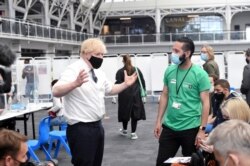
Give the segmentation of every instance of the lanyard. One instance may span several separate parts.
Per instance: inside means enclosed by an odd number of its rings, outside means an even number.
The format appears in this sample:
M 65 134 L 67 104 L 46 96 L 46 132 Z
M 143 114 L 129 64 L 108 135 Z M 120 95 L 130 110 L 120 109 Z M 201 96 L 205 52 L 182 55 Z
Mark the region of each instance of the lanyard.
M 178 74 L 179 66 L 178 66 L 176 74 L 176 94 L 178 95 L 180 88 L 184 81 L 189 72 L 192 67 L 192 65 L 191 65 L 186 73 L 179 86 L 178 88 L 177 79 Z

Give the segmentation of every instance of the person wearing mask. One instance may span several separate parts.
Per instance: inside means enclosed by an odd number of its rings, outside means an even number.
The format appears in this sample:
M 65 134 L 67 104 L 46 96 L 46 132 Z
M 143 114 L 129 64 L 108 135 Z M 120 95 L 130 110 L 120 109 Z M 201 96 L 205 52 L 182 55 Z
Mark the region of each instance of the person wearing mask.
M 212 74 L 208 76 L 210 77 L 209 78 L 211 86 L 209 92 L 210 92 L 209 96 L 210 104 L 210 109 L 208 118 L 208 122 L 207 122 L 208 124 L 206 126 L 205 132 L 208 133 L 212 130 L 213 126 L 213 124 L 212 124 L 214 120 L 213 117 L 213 116 L 212 101 L 211 103 L 212 99 L 213 94 L 214 96 L 214 84 L 217 80 L 217 76 L 216 76 Z
M 249 106 L 250 106 L 250 63 L 249 65 L 250 57 L 250 48 L 248 49 L 247 50 L 245 56 L 246 57 L 246 61 L 247 65 L 245 65 L 243 72 L 243 78 L 240 90 L 242 94 L 245 94 L 246 96 L 246 100 Z
M 214 85 L 214 93 L 211 100 L 212 104 L 211 103 L 213 112 L 210 119 L 212 120 L 208 121 L 213 124 L 213 128 L 214 128 L 225 120 L 223 118 L 222 115 L 221 109 L 220 107 L 223 102 L 233 97 L 237 97 L 240 95 L 236 92 L 230 92 L 230 85 L 228 81 L 224 79 L 220 79 L 216 81 Z
M 38 163 L 33 163 L 28 161 L 27 152 L 28 154 L 28 147 L 26 143 L 27 141 L 27 137 L 17 132 L 11 130 L 5 129 L 0 129 L 0 166 L 37 166 L 35 165 L 44 166 L 56 166 L 56 162 L 58 161 L 50 161 Z
M 250 123 L 250 109 L 248 105 L 244 99 L 240 97 L 233 97 L 225 101 L 221 104 L 221 107 L 222 117 L 224 121 L 222 124 L 226 121 L 235 119 L 244 121 L 245 122 Z M 205 151 L 211 153 L 215 152 L 214 151 L 213 146 L 207 145 L 205 140 L 203 140 L 200 147 Z M 215 130 L 217 128 L 216 126 Z
M 155 137 L 159 139 L 159 146 L 156 166 L 164 165 L 163 162 L 169 158 L 175 156 L 180 146 L 182 147 L 182 152 L 183 156 L 191 156 L 192 153 L 196 151 L 196 147 L 205 136 L 205 126 L 207 122 L 209 111 L 209 94 L 210 84 L 208 74 L 198 66 L 191 63 L 191 58 L 195 49 L 194 43 L 191 39 L 185 37 L 183 38 L 177 39 L 172 48 L 171 62 L 175 64 L 167 68 L 163 78 L 164 85 L 159 104 L 157 118 L 154 131 Z
M 218 65 L 215 60 L 214 53 L 214 51 L 212 47 L 208 45 L 203 45 L 203 47 L 201 49 L 201 55 L 200 55 L 202 60 L 206 62 L 203 64 L 203 68 L 208 74 L 209 75 L 214 75 L 215 77 L 215 79 L 219 79 L 220 77 L 219 73 L 219 69 Z
M 22 75 L 22 79 L 26 79 L 25 93 L 25 97 L 28 97 L 29 99 L 34 98 L 36 94 L 35 95 L 35 90 L 37 90 L 38 86 L 38 77 L 35 66 L 30 64 L 30 59 L 25 59 L 24 62 L 25 67 L 23 68 Z
M 104 117 L 105 113 L 105 109 L 104 98 L 106 93 L 112 95 L 117 94 L 124 90 L 133 84 L 137 79 L 136 72 L 129 76 L 128 76 L 126 71 L 124 71 L 124 82 L 118 84 L 114 84 L 108 80 L 103 71 L 99 69 L 101 66 L 103 61 L 103 57 L 106 52 L 106 46 L 99 38 L 89 38 L 81 43 L 80 59 L 67 67 L 60 77 L 57 83 L 53 86 L 52 91 L 54 97 L 63 97 L 64 110 L 64 116 L 66 119 L 68 124 L 67 131 L 67 138 L 72 155 L 72 159 L 71 161 L 74 166 L 101 166 L 102 162 L 104 147 L 104 129 L 101 121 Z
M 214 154 L 216 159 L 219 163 L 222 166 L 249 166 L 250 164 L 250 147 L 247 145 L 250 145 L 250 130 L 249 123 L 245 122 L 241 120 L 238 120 L 234 119 L 236 120 L 231 120 L 224 122 L 218 126 L 209 134 L 208 139 L 205 144 L 212 145 L 214 149 Z
M 124 128 L 120 129 L 120 134 L 124 136 L 128 136 L 127 127 L 129 121 L 131 117 L 131 133 L 130 138 L 134 140 L 138 138 L 137 133 L 136 135 L 137 121 L 140 120 L 144 120 L 146 119 L 145 110 L 140 91 L 140 84 L 138 79 L 137 82 L 122 92 L 118 94 L 118 121 L 122 123 L 123 127 Z M 124 82 L 124 69 L 128 73 L 126 74 L 131 75 L 136 71 L 134 66 L 132 66 L 132 64 L 131 59 L 129 55 L 124 55 L 123 58 L 124 67 L 123 67 L 117 71 L 116 76 L 116 84 L 120 84 L 120 83 Z M 141 72 L 138 67 L 137 68 L 142 85 L 145 90 L 145 81 Z

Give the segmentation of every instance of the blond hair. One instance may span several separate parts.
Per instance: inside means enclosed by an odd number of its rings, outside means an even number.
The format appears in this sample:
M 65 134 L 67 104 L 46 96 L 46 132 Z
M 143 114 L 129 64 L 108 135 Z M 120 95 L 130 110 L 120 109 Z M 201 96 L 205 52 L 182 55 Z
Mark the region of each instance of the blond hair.
M 202 48 L 205 48 L 209 57 L 208 59 L 210 59 L 214 60 L 214 49 L 209 45 L 203 45 Z
M 97 38 L 90 38 L 82 42 L 81 47 L 81 54 L 84 54 L 92 52 L 97 52 L 105 54 L 107 52 L 106 47 L 104 43 L 101 39 Z
M 250 110 L 248 105 L 245 100 L 240 97 L 234 97 L 227 100 L 223 103 L 222 102 L 221 109 L 222 113 L 227 113 L 230 120 L 231 119 L 237 119 L 242 120 L 248 123 L 250 123 Z

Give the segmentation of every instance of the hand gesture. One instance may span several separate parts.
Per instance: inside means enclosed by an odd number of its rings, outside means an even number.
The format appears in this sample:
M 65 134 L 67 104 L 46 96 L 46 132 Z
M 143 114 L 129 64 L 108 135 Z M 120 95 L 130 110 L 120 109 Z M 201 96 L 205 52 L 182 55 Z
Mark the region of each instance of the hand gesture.
M 126 81 L 124 81 L 127 86 L 131 86 L 137 79 L 137 75 L 135 71 L 130 77 L 129 75 L 128 77 L 127 72 L 125 69 L 124 71 L 124 80 Z
M 80 71 L 78 75 L 76 80 L 75 81 L 76 86 L 79 87 L 84 83 L 89 81 L 88 80 L 87 78 L 89 77 L 87 72 L 83 69 L 83 70 Z

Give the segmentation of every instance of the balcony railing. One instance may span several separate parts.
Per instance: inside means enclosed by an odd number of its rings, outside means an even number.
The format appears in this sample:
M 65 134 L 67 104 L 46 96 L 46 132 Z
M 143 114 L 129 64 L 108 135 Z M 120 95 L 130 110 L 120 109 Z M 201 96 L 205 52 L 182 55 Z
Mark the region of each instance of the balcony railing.
M 35 23 L 25 22 L 21 20 L 17 20 L 11 19 L 1 18 L 0 23 L 0 37 L 4 38 L 19 39 L 26 39 L 35 40 L 47 42 L 64 43 L 77 45 L 84 40 L 91 37 L 93 37 L 96 35 L 85 33 L 79 32 L 72 30 L 64 29 L 50 26 L 46 26 Z M 205 32 L 183 33 L 172 33 L 150 34 L 146 34 L 124 35 L 102 35 L 100 36 L 106 44 L 111 45 L 124 45 L 137 44 L 141 45 L 148 44 L 158 44 L 163 43 L 172 42 L 181 37 L 185 36 L 190 38 L 195 41 L 209 41 L 213 42 L 220 41 L 234 41 L 236 40 L 247 41 L 246 31 L 222 31 L 220 32 Z
M 114 45 L 133 44 L 135 43 L 140 44 L 161 43 L 163 43 L 177 41 L 178 38 L 183 37 L 188 37 L 195 41 L 212 41 L 210 42 L 217 41 L 223 41 L 246 40 L 246 31 L 223 31 L 221 32 L 205 32 L 185 33 L 170 33 L 152 34 L 148 34 L 128 35 L 105 35 L 101 36 L 105 43 L 108 44 Z
M 88 38 L 93 36 L 93 34 L 91 34 L 83 33 L 72 30 L 64 29 L 50 26 L 46 26 L 34 23 L 26 22 L 25 22 L 21 20 L 17 20 L 11 19 L 1 18 L 0 23 L 0 33 L 1 37 L 5 37 L 8 38 L 10 37 L 14 39 L 16 38 L 21 39 L 19 38 L 32 39 L 43 39 L 56 42 L 65 42 L 76 43 L 78 44 L 84 40 Z

